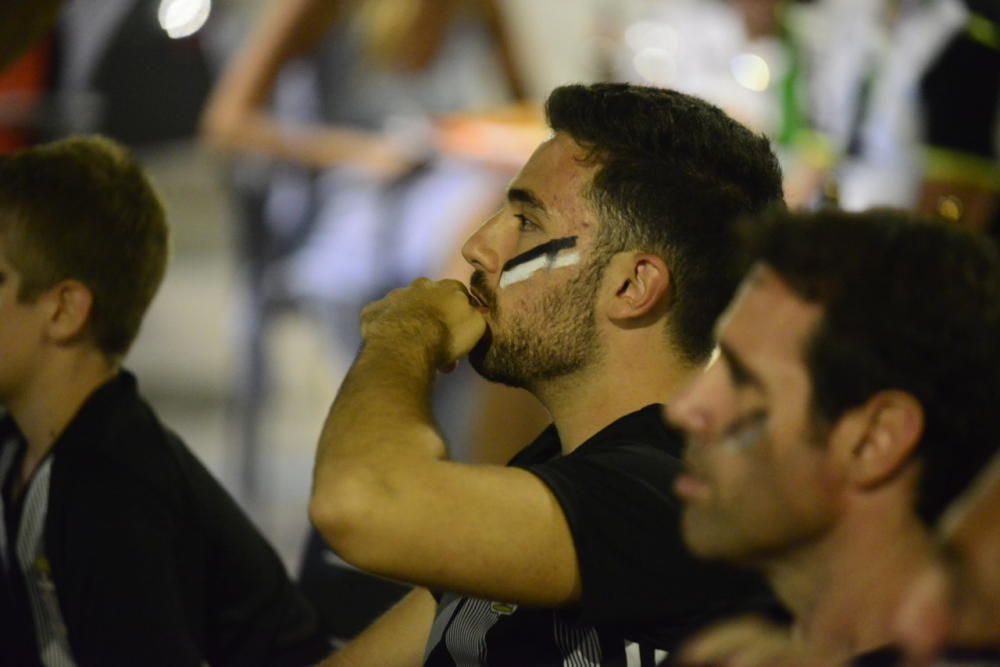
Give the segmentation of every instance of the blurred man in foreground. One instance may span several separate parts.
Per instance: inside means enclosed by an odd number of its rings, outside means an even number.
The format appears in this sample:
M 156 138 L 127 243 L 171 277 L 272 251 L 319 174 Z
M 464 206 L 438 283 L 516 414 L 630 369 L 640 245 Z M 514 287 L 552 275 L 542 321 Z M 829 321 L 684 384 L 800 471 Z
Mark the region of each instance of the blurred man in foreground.
M 472 266 L 471 294 L 457 281 L 419 281 L 368 307 L 362 318 L 363 346 L 332 407 L 318 447 L 311 515 L 318 529 L 344 559 L 364 569 L 426 587 L 414 592 L 331 660 L 331 665 L 654 665 L 694 624 L 757 599 L 757 581 L 695 561 L 681 545 L 676 501 L 669 488 L 680 467 L 680 441 L 663 426 L 658 405 L 698 373 L 713 347 L 711 326 L 738 282 L 730 232 L 733 220 L 781 201 L 780 173 L 768 143 L 702 100 L 666 90 L 615 84 L 559 87 L 546 106 L 554 136 L 539 147 L 510 185 L 505 206 L 467 241 L 463 254 Z M 550 411 L 555 423 L 505 467 L 450 463 L 428 407 L 435 374 L 466 356 L 485 378 L 528 388 Z
M 750 234 L 751 255 L 757 262 L 718 325 L 720 359 L 670 406 L 670 419 L 688 433 L 687 471 L 674 487 L 684 503 L 683 530 L 686 543 L 698 556 L 746 565 L 762 572 L 794 616 L 793 641 L 777 643 L 763 626 L 741 622 L 714 630 L 689 645 L 683 657 L 695 664 L 781 665 L 835 664 L 881 648 L 892 642 L 895 611 L 934 554 L 930 526 L 997 450 L 1000 416 L 994 404 L 1000 389 L 1000 260 L 991 244 L 941 224 L 886 210 L 859 214 L 779 215 Z

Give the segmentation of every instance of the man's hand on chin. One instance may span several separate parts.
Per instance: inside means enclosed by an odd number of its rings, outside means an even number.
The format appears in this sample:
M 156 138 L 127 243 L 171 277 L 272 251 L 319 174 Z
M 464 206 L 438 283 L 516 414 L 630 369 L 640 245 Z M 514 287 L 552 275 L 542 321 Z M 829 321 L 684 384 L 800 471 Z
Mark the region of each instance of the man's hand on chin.
M 427 360 L 433 367 L 445 370 L 452 368 L 457 361 L 469 353 L 486 331 L 486 322 L 481 312 L 477 310 L 465 285 L 455 280 L 432 281 L 421 277 L 407 287 L 394 290 L 380 300 L 369 304 L 361 313 L 361 333 L 366 346 L 377 345 L 401 352 L 410 349 L 424 350 L 429 356 Z

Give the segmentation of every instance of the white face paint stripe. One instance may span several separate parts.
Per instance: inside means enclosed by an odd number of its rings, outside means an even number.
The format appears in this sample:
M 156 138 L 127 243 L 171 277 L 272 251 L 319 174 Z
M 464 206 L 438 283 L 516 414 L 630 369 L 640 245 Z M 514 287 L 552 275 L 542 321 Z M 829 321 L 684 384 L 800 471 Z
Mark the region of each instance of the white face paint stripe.
M 499 288 L 505 288 L 513 284 L 524 281 L 542 269 L 552 270 L 573 265 L 580 261 L 580 256 L 578 252 L 557 255 L 554 259 L 548 255 L 539 257 L 514 267 L 502 274 L 499 283 Z

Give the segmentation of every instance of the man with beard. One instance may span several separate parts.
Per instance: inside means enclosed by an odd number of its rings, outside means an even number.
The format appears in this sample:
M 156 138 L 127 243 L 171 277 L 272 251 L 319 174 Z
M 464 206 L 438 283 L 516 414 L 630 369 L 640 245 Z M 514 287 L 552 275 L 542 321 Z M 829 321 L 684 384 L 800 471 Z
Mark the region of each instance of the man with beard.
M 994 403 L 1000 391 L 1000 256 L 989 242 L 944 224 L 889 210 L 860 213 L 782 214 L 751 232 L 751 253 L 757 263 L 718 325 L 720 358 L 669 406 L 670 419 L 688 433 L 687 473 L 678 478 L 675 489 L 684 503 L 682 526 L 685 543 L 699 556 L 748 566 L 762 572 L 795 619 L 790 641 L 755 622 L 737 622 L 712 630 L 685 647 L 685 664 L 762 666 L 838 664 L 864 653 L 863 665 L 897 664 L 890 649 L 898 607 L 935 557 L 932 525 L 997 451 L 1000 416 Z M 970 665 L 1000 664 L 978 656 Z
M 716 614 L 761 598 L 758 580 L 694 561 L 681 545 L 672 481 L 680 469 L 678 436 L 664 427 L 658 405 L 699 372 L 714 346 L 710 327 L 737 284 L 728 231 L 734 219 L 781 201 L 780 171 L 767 142 L 701 100 L 671 91 L 618 84 L 559 87 L 549 98 L 546 111 L 554 135 L 539 147 L 508 188 L 505 206 L 470 238 L 462 252 L 474 269 L 470 292 L 459 282 L 420 280 L 369 306 L 362 315 L 363 346 L 335 401 L 319 443 L 310 515 L 319 530 L 343 559 L 373 573 L 422 585 L 331 660 L 333 665 L 653 665 L 691 628 Z M 450 463 L 427 404 L 435 374 L 467 355 L 484 377 L 529 389 L 550 411 L 554 423 L 505 467 Z

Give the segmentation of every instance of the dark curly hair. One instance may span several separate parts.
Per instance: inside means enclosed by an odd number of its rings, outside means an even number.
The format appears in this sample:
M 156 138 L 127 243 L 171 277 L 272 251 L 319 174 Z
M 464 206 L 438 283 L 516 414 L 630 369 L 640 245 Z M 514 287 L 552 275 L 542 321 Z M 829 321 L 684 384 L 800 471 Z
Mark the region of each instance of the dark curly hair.
M 668 325 L 672 343 L 690 362 L 703 362 L 713 349 L 713 323 L 731 298 L 739 279 L 731 233 L 734 220 L 782 203 L 782 183 L 779 165 L 766 137 L 756 135 L 712 105 L 700 99 L 671 90 L 616 83 L 570 85 L 554 89 L 546 104 L 547 121 L 554 131 L 566 133 L 589 152 L 588 161 L 598 165 L 588 196 L 602 220 L 597 246 L 607 254 L 633 249 L 661 255 L 670 268 L 671 286 Z

